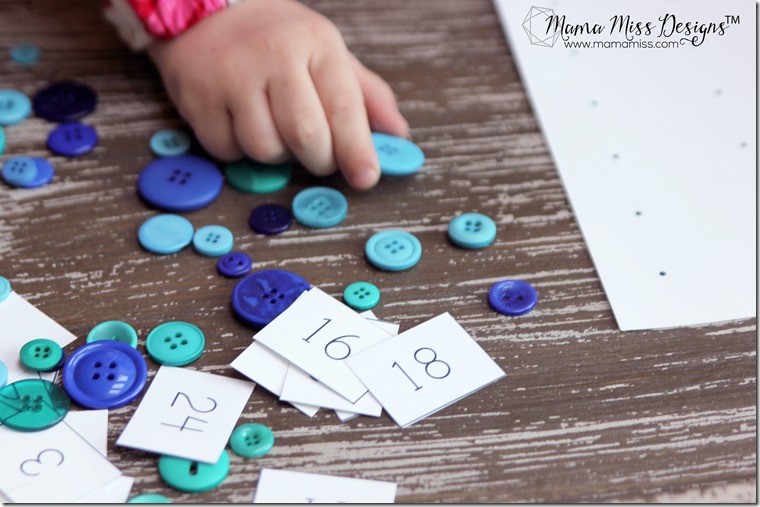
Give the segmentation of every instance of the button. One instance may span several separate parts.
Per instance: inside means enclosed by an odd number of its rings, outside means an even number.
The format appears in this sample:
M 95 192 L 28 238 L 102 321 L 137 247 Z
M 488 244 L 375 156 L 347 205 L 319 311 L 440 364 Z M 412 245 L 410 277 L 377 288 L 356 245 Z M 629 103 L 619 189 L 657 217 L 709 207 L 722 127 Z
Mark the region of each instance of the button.
M 172 488 L 186 492 L 205 492 L 213 489 L 222 483 L 229 473 L 230 463 L 229 456 L 226 450 L 223 450 L 219 460 L 214 464 L 207 464 L 181 458 L 163 455 L 158 459 L 158 469 L 163 480 Z
M 2 173 L 2 177 L 7 184 L 15 187 L 28 188 L 34 188 L 42 186 L 48 183 L 52 180 L 54 173 L 53 166 L 45 159 L 26 157 L 12 157 L 3 164 Z
M 40 54 L 40 49 L 36 45 L 30 44 L 21 44 L 13 47 L 10 51 L 11 60 L 21 65 L 33 65 L 39 60 Z
M 140 227 L 138 231 L 138 240 L 142 247 L 151 252 L 159 254 L 170 254 L 178 252 L 190 244 L 193 238 L 194 229 L 191 223 L 186 219 L 178 215 L 170 214 L 160 214 L 146 220 Z
M 41 379 L 25 379 L 7 385 L 0 390 L 0 423 L 8 428 L 26 432 L 39 431 L 52 427 L 61 421 L 69 411 L 71 400 L 63 388 L 49 381 Z
M 485 215 L 477 213 L 464 213 L 450 221 L 448 228 L 448 236 L 452 243 L 463 248 L 472 249 L 478 249 L 483 248 L 491 244 L 494 240 L 496 236 L 496 226 L 492 219 Z
M 247 458 L 257 458 L 263 456 L 269 452 L 273 446 L 275 440 L 274 435 L 271 429 L 263 424 L 255 423 L 248 423 L 237 427 L 231 435 L 230 441 L 230 445 L 233 451 L 240 456 Z
M 2 154 L 4 150 L 5 144 L 5 136 L 4 131 L 1 127 L 0 129 L 0 154 Z
M 253 262 L 250 256 L 241 252 L 231 252 L 218 258 L 217 267 L 219 273 L 228 278 L 237 278 L 246 274 L 251 270 Z
M 233 309 L 238 318 L 245 323 L 255 328 L 262 328 L 268 324 L 284 311 L 306 290 L 311 288 L 307 281 L 295 273 L 283 270 L 262 270 L 254 273 L 239 281 L 233 291 L 232 300 Z
M 421 149 L 415 144 L 407 139 L 380 133 L 371 133 L 378 157 L 381 173 L 388 175 L 408 175 L 418 172 L 425 162 L 425 156 Z
M 184 322 L 167 322 L 158 326 L 151 331 L 146 340 L 146 348 L 148 353 L 157 363 L 169 366 L 183 366 L 191 363 L 196 360 L 202 355 L 205 345 L 204 333 L 195 325 Z
M 92 328 L 87 337 L 86 342 L 91 343 L 96 341 L 107 340 L 118 341 L 126 344 L 136 349 L 138 342 L 138 335 L 134 328 L 130 325 L 121 321 L 114 320 L 102 322 Z
M 380 291 L 375 285 L 368 282 L 355 282 L 346 287 L 343 294 L 344 303 L 353 309 L 359 311 L 369 310 L 377 305 L 380 299 Z
M 23 345 L 20 351 L 20 360 L 24 367 L 31 370 L 43 372 L 54 370 L 61 361 L 63 354 L 63 350 L 59 344 L 49 339 L 41 338 L 32 340 Z
M 0 276 L 0 304 L 9 296 L 12 291 L 11 283 L 4 277 Z
M 376 233 L 366 242 L 365 252 L 369 262 L 379 269 L 391 271 L 400 271 L 411 268 L 419 262 L 422 252 L 422 248 L 418 239 L 408 232 L 397 230 L 390 230 Z
M 1 361 L 0 362 L 0 389 L 1 389 L 6 386 L 8 379 L 8 370 L 6 365 Z
M 113 409 L 129 404 L 139 396 L 145 387 L 147 379 L 147 365 L 141 354 L 134 348 L 122 342 L 101 340 L 85 344 L 74 351 L 65 363 L 62 377 L 64 387 L 73 400 L 86 408 L 97 409 Z
M 201 228 L 196 231 L 192 240 L 193 246 L 198 253 L 205 256 L 216 257 L 226 254 L 232 250 L 234 243 L 234 238 L 232 232 L 225 227 L 218 225 L 209 225 Z
M 133 497 L 126 502 L 129 503 L 154 504 L 165 503 L 172 503 L 171 500 L 162 495 L 155 493 L 147 493 Z
M 88 153 L 98 144 L 98 136 L 95 130 L 92 126 L 83 123 L 75 122 L 68 122 L 61 124 L 52 130 L 49 135 L 47 141 L 47 145 L 50 150 L 56 154 L 67 157 L 74 157 L 83 155 Z
M 154 161 L 146 166 L 142 171 L 138 180 L 138 190 L 141 197 L 151 205 L 159 209 L 169 211 L 189 211 L 201 208 L 213 202 L 220 194 L 223 184 L 223 178 L 218 168 L 211 162 L 202 158 L 191 155 L 181 155 L 174 157 L 164 157 Z
M 253 209 L 249 217 L 249 225 L 254 232 L 267 235 L 274 235 L 282 233 L 289 229 L 293 221 L 293 217 L 288 208 L 278 204 L 264 204 Z
M 346 198 L 337 190 L 326 187 L 312 187 L 299 192 L 294 199 L 292 205 L 293 214 L 300 223 L 306 226 L 316 228 L 326 228 L 336 226 L 346 217 L 348 206 Z
M 537 293 L 534 287 L 526 282 L 515 280 L 506 280 L 495 283 L 490 289 L 488 298 L 490 306 L 497 312 L 506 315 L 515 316 L 527 313 L 535 307 L 537 302 Z
M 5 126 L 17 124 L 27 118 L 31 112 L 31 103 L 29 98 L 24 94 L 16 90 L 8 89 L 0 89 L 0 125 Z
M 285 187 L 291 178 L 292 172 L 292 166 L 290 162 L 274 165 L 269 165 L 248 159 L 244 159 L 225 165 L 225 176 L 232 187 L 240 191 L 248 193 L 261 194 L 273 193 Z
M 156 155 L 161 157 L 182 155 L 189 151 L 191 144 L 191 139 L 189 135 L 182 131 L 174 129 L 165 129 L 155 132 L 151 137 L 149 143 L 152 152 Z
M 86 116 L 95 109 L 97 101 L 97 95 L 91 87 L 83 84 L 71 81 L 62 81 L 52 83 L 35 94 L 32 101 L 34 111 L 36 115 L 51 122 L 76 121 Z

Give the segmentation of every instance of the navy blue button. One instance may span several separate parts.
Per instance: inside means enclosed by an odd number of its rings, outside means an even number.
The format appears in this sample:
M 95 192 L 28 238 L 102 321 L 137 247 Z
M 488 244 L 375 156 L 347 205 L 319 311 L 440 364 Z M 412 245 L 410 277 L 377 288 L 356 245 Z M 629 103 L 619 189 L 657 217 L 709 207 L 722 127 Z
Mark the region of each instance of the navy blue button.
M 34 97 L 32 103 L 35 114 L 43 119 L 53 122 L 75 121 L 81 119 L 95 109 L 97 101 L 97 96 L 94 90 L 89 86 L 71 81 L 59 81 L 51 84 L 38 92 Z
M 11 186 L 25 188 L 34 188 L 42 186 L 48 183 L 52 180 L 54 173 L 53 167 L 46 159 L 27 157 L 12 157 L 5 162 L 2 169 L 2 176 L 4 181 Z
M 129 345 L 118 341 L 105 340 L 88 343 L 78 348 L 70 355 L 64 366 L 62 378 L 64 387 L 70 397 L 82 406 L 93 409 L 111 409 L 127 405 L 136 399 L 144 389 L 147 379 L 147 366 L 142 354 Z
M 241 321 L 255 328 L 262 328 L 268 324 L 284 311 L 306 290 L 311 288 L 307 281 L 298 275 L 284 270 L 262 270 L 254 273 L 241 280 L 235 287 L 232 297 L 232 304 L 234 312 Z
M 81 156 L 91 151 L 98 144 L 98 136 L 94 128 L 87 124 L 76 122 L 69 122 L 61 124 L 51 131 L 47 140 L 47 146 L 53 152 L 59 155 L 69 157 Z
M 238 278 L 248 273 L 251 269 L 253 263 L 251 257 L 244 253 L 240 252 L 231 252 L 219 257 L 217 264 L 217 268 L 220 274 L 229 278 Z
M 220 194 L 223 184 L 223 177 L 220 171 L 214 164 L 207 160 L 193 155 L 183 155 L 157 159 L 146 166 L 141 173 L 138 180 L 138 190 L 141 197 L 149 204 L 159 209 L 169 211 L 189 211 L 201 208 L 213 202 Z
M 249 225 L 253 231 L 261 234 L 270 235 L 274 235 L 282 233 L 289 229 L 293 221 L 293 217 L 288 208 L 278 204 L 265 204 L 254 208 L 249 217 Z
M 537 293 L 534 287 L 526 282 L 518 280 L 504 280 L 493 285 L 490 289 L 488 298 L 490 306 L 497 312 L 506 315 L 515 316 L 524 314 L 529 312 L 536 306 L 537 300 Z

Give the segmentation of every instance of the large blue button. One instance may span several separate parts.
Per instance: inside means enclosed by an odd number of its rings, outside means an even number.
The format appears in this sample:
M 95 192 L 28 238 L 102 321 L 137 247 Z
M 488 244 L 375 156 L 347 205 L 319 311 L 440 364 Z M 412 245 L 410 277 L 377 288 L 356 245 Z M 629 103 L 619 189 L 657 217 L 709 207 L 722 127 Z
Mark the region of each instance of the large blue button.
M 218 271 L 224 276 L 230 278 L 237 278 L 246 274 L 251 270 L 253 262 L 250 256 L 241 252 L 231 252 L 219 257 L 217 264 Z
M 209 161 L 193 155 L 182 155 L 174 157 L 164 157 L 152 162 L 143 169 L 138 180 L 138 190 L 141 197 L 151 205 L 159 209 L 169 211 L 189 211 L 201 208 L 213 202 L 220 194 L 223 184 L 223 177 L 219 169 Z
M 492 219 L 485 215 L 477 213 L 464 213 L 450 221 L 448 228 L 448 238 L 455 244 L 463 248 L 472 249 L 478 249 L 483 248 L 491 244 L 495 239 L 497 230 L 496 226 Z
M 48 183 L 52 180 L 54 173 L 53 167 L 47 160 L 39 158 L 23 157 L 13 157 L 5 161 L 2 170 L 2 176 L 4 181 L 11 186 L 25 188 L 34 188 L 42 186 Z
M 47 141 L 47 145 L 50 150 L 55 153 L 62 156 L 71 157 L 80 156 L 90 152 L 98 144 L 98 136 L 95 130 L 92 126 L 83 123 L 75 122 L 68 122 L 61 124 L 52 130 L 49 135 Z
M 190 244 L 194 233 L 194 229 L 191 223 L 186 219 L 178 215 L 170 214 L 160 214 L 146 220 L 140 227 L 138 233 L 138 239 L 142 247 L 151 252 L 164 255 L 178 252 Z
M 490 290 L 488 298 L 490 306 L 497 312 L 506 315 L 515 316 L 527 313 L 535 307 L 537 302 L 537 293 L 534 287 L 526 282 L 518 280 L 504 280 L 493 285 Z
M 84 407 L 95 409 L 112 409 L 129 404 L 139 396 L 144 388 L 147 380 L 147 365 L 140 352 L 128 345 L 118 341 L 96 341 L 84 345 L 75 350 L 67 360 L 63 370 L 63 384 L 70 397 Z
M 16 90 L 8 89 L 0 89 L 0 126 L 12 125 L 20 122 L 27 118 L 31 112 L 31 104 L 29 98 L 24 94 Z
M 346 217 L 348 206 L 345 196 L 335 189 L 324 187 L 311 187 L 298 193 L 292 203 L 293 214 L 300 223 L 309 227 L 318 228 L 326 228 L 336 226 Z
M 24 66 L 32 65 L 38 61 L 40 56 L 40 50 L 38 46 L 31 44 L 20 44 L 13 47 L 10 51 L 10 55 L 12 60 L 20 65 L 26 65 Z
M 408 232 L 397 230 L 377 232 L 367 242 L 365 246 L 365 253 L 371 264 L 381 269 L 391 271 L 401 271 L 411 268 L 419 262 L 422 252 L 421 244 L 417 238 Z
M 290 228 L 293 219 L 291 214 L 287 207 L 277 204 L 263 204 L 253 209 L 249 217 L 249 225 L 253 231 L 261 234 L 270 235 L 275 235 L 284 232 Z
M 393 175 L 406 175 L 415 173 L 422 167 L 425 161 L 425 156 L 421 149 L 415 144 L 407 139 L 380 133 L 372 133 L 373 142 L 377 153 L 382 174 Z
M 245 323 L 255 328 L 262 328 L 268 324 L 284 311 L 306 290 L 311 288 L 307 281 L 295 273 L 282 270 L 263 270 L 254 273 L 239 281 L 233 292 L 232 299 L 233 310 L 239 319 Z
M 209 225 L 201 228 L 196 231 L 192 240 L 195 250 L 202 255 L 212 257 L 217 257 L 226 254 L 232 250 L 234 243 L 234 237 L 231 231 L 225 227 L 218 225 Z
M 161 157 L 172 156 L 176 156 L 184 154 L 191 148 L 191 140 L 189 135 L 182 131 L 174 129 L 165 129 L 157 132 L 152 135 L 149 142 L 152 152 L 156 155 Z
M 90 113 L 95 109 L 97 101 L 97 95 L 91 87 L 83 84 L 71 81 L 60 81 L 51 84 L 35 94 L 32 102 L 35 114 L 44 119 L 53 122 L 76 121 Z

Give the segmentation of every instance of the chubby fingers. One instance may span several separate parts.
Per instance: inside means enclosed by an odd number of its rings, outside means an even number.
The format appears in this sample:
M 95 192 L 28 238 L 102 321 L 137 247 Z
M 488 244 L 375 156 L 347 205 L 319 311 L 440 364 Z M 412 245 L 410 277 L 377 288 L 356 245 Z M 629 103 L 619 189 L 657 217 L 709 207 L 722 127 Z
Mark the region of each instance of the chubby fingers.
M 350 57 L 353 68 L 361 88 L 370 125 L 373 131 L 378 131 L 402 137 L 409 137 L 409 125 L 399 110 L 395 96 L 390 86 L 379 76 L 365 67 L 352 53 Z

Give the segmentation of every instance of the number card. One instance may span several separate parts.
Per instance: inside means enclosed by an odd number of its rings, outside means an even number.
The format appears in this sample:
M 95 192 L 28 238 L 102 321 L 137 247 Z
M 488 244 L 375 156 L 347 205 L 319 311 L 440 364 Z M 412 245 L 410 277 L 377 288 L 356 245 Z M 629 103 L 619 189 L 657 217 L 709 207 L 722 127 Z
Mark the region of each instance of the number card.
M 408 426 L 489 384 L 505 376 L 504 372 L 450 314 L 444 313 L 350 359 L 346 362 L 401 428 Z
M 250 382 L 181 368 L 161 366 L 142 401 L 116 443 L 119 445 L 211 464 L 217 462 L 238 419 L 254 388 Z
M 395 499 L 397 484 L 388 482 L 315 474 L 263 468 L 261 471 L 254 496 L 253 503 L 333 503 L 393 503 Z

